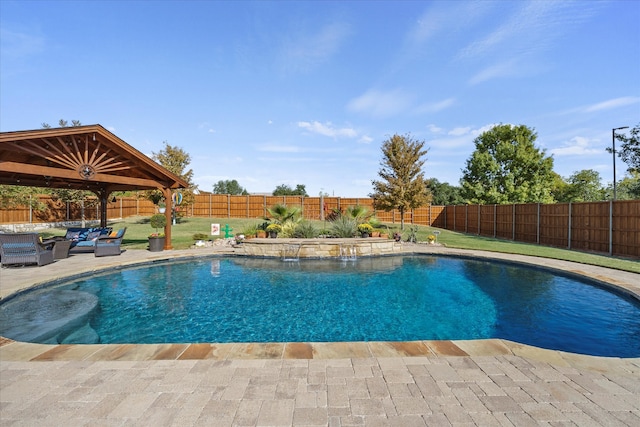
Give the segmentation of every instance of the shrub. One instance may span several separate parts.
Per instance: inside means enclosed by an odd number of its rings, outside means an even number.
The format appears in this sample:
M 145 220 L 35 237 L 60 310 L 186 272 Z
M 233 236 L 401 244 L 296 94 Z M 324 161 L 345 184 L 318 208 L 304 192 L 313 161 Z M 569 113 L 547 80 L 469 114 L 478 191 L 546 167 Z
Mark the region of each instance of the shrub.
M 193 240 L 208 240 L 210 236 L 204 233 L 197 233 L 192 236 Z
M 373 228 L 370 224 L 366 223 L 362 223 L 357 226 L 358 231 L 361 233 L 369 233 L 369 234 L 373 232 Z
M 267 226 L 266 229 L 267 232 L 274 232 L 279 233 L 282 231 L 282 227 L 280 224 L 276 224 L 274 223 Z
M 303 221 L 298 223 L 293 232 L 291 237 L 298 238 L 315 238 L 319 236 L 319 232 L 311 222 L 307 221 Z
M 156 229 L 156 235 L 158 229 L 163 228 L 165 227 L 167 223 L 166 218 L 164 214 L 156 214 L 152 216 L 151 217 L 149 222 L 151 226 L 152 227 Z
M 357 229 L 357 224 L 356 219 L 343 215 L 331 223 L 331 234 L 335 237 L 350 238 L 355 236 Z

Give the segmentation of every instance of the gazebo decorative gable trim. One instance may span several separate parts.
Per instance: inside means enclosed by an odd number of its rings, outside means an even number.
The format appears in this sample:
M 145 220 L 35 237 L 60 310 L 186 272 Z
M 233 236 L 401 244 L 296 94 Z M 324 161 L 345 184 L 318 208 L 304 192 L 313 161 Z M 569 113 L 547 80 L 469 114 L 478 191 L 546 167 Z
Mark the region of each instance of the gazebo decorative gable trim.
M 103 226 L 107 224 L 106 211 L 107 202 L 110 192 L 158 189 L 164 193 L 167 204 L 166 250 L 171 248 L 171 190 L 188 187 L 188 183 L 131 146 L 99 124 L 84 126 L 5 132 L 0 132 L 0 184 L 71 189 L 93 191 L 101 200 L 101 222 Z

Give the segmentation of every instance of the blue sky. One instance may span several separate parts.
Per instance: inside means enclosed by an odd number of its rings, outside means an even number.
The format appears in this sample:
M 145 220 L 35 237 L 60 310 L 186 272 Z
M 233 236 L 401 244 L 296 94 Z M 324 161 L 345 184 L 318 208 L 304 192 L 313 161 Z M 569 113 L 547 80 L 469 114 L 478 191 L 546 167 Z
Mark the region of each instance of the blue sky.
M 640 124 L 640 1 L 510 1 L 316 2 L 96 1 L 0 1 L 0 131 L 38 129 L 43 121 L 55 126 L 59 118 L 80 120 L 84 124 L 101 124 L 146 155 L 162 150 L 164 140 L 189 152 L 196 185 L 209 192 L 218 180 L 235 179 L 251 193 L 269 193 L 281 184 L 304 184 L 310 196 L 324 192 L 341 197 L 367 197 L 380 167 L 382 141 L 394 134 L 408 134 L 427 143 L 425 175 L 458 186 L 464 164 L 474 150 L 473 139 L 496 123 L 524 124 L 537 130 L 537 145 L 554 156 L 554 170 L 565 177 L 581 169 L 597 169 L 606 184 L 612 181 L 611 128 Z M 618 179 L 627 168 L 618 162 Z

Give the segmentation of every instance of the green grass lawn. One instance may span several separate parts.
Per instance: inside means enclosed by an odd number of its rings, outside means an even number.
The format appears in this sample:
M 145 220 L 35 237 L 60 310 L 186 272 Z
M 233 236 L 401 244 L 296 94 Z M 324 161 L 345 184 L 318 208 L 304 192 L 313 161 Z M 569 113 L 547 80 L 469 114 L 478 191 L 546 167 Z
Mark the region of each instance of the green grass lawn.
M 418 241 L 426 241 L 429 234 L 436 230 L 440 231 L 438 242 L 452 248 L 471 249 L 536 256 L 570 261 L 607 267 L 631 272 L 640 273 L 640 261 L 624 259 L 539 245 L 521 243 L 455 232 L 447 230 L 423 226 L 419 226 L 417 234 Z M 251 219 L 221 218 L 183 218 L 172 229 L 172 241 L 174 249 L 186 249 L 194 243 L 193 235 L 198 233 L 210 235 L 211 223 L 217 223 L 224 228 L 226 224 L 233 229 L 232 234 L 241 233 L 246 229 L 264 222 L 261 218 Z M 109 223 L 114 229 L 128 227 L 123 243 L 123 248 L 138 249 L 146 249 L 148 245 L 148 235 L 155 231 L 149 224 L 149 217 L 131 217 L 123 220 Z M 47 237 L 64 234 L 65 229 L 50 229 L 42 233 L 43 237 Z M 384 223 L 382 227 L 388 229 L 390 235 L 400 230 L 400 225 Z M 329 227 L 328 223 L 313 221 L 316 227 L 321 230 Z M 403 240 L 408 236 L 408 224 L 403 233 Z M 224 237 L 223 231 L 218 239 Z

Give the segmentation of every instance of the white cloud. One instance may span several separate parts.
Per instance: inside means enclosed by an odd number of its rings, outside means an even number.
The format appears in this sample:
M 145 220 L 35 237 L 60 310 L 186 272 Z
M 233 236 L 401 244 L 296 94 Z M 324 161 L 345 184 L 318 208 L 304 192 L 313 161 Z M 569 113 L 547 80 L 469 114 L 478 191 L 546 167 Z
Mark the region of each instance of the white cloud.
M 399 89 L 387 91 L 381 91 L 372 89 L 359 96 L 351 100 L 347 105 L 347 109 L 354 112 L 369 114 L 376 117 L 387 117 L 396 115 L 408 109 L 412 101 L 412 96 L 408 93 Z
M 492 65 L 482 70 L 474 75 L 468 82 L 473 85 L 495 78 L 512 76 L 519 73 L 519 66 L 518 68 L 515 59 L 511 59 L 511 60 L 498 63 Z
M 413 27 L 409 30 L 408 37 L 409 41 L 415 44 L 424 44 L 441 32 L 459 31 L 472 25 L 474 21 L 481 20 L 487 10 L 493 7 L 489 2 L 443 2 L 445 3 L 432 2 L 426 11 L 418 18 Z
M 211 128 L 208 130 L 209 131 L 207 132 L 212 134 L 216 132 L 213 128 Z
M 324 62 L 338 51 L 343 41 L 350 33 L 350 29 L 346 24 L 340 23 L 332 23 L 322 28 L 315 34 L 294 34 L 285 44 L 281 53 L 284 69 L 288 71 L 305 71 L 318 65 Z
M 591 148 L 592 142 L 596 142 L 596 141 L 584 137 L 576 136 L 565 142 L 563 147 L 551 149 L 548 152 L 556 156 L 575 156 L 599 154 L 604 154 L 604 150 L 600 148 Z
M 507 4 L 518 8 L 501 25 L 493 30 L 483 38 L 472 42 L 458 53 L 459 58 L 485 57 L 487 54 L 500 51 L 508 56 L 518 55 L 546 50 L 554 46 L 556 40 L 589 18 L 601 6 L 595 2 L 578 4 L 571 2 L 528 1 L 530 2 L 514 2 Z
M 331 122 L 327 122 L 323 124 L 317 121 L 309 122 L 298 122 L 298 127 L 306 130 L 312 133 L 318 134 L 335 138 L 338 137 L 344 137 L 353 138 L 357 136 L 357 132 L 351 128 L 335 128 Z
M 443 129 L 439 127 L 434 124 L 430 124 L 426 126 L 428 130 L 433 133 L 442 133 L 443 131 Z
M 599 111 L 612 109 L 629 105 L 635 104 L 640 102 L 640 97 L 620 97 L 595 104 L 585 107 L 584 112 L 595 112 Z
M 471 128 L 469 127 L 458 127 L 453 129 L 448 132 L 448 135 L 456 136 L 460 136 L 468 134 L 471 130 Z
M 363 135 L 358 141 L 360 143 L 368 144 L 372 142 L 373 140 L 374 139 L 367 135 Z
M 428 104 L 424 104 L 418 107 L 416 110 L 419 113 L 434 113 L 439 112 L 448 108 L 455 104 L 455 98 L 449 98 L 438 102 Z

